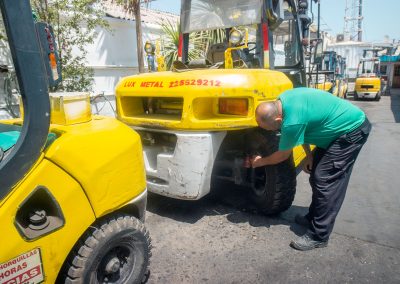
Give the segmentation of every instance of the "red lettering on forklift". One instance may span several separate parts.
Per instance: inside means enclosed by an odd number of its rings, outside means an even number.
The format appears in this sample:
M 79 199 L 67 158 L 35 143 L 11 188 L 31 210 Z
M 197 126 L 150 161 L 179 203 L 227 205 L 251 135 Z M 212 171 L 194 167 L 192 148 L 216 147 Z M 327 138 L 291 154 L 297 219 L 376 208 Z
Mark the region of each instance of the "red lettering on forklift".
M 22 264 L 17 266 L 16 270 L 17 272 L 21 270 L 26 268 L 27 267 L 27 263 L 25 262 L 23 263 Z
M 28 281 L 29 280 L 39 275 L 40 275 L 41 271 L 40 265 L 37 266 L 13 278 L 3 283 L 6 284 L 14 284 L 27 283 Z
M 154 86 L 153 87 L 163 88 L 163 82 L 162 81 L 160 82 L 155 82 Z
M 169 85 L 169 88 L 172 88 L 177 87 L 179 82 L 177 81 L 171 81 Z
M 184 80 L 170 81 L 169 84 L 169 88 L 173 88 L 183 86 L 211 86 L 220 87 L 221 85 L 221 81 L 219 80 L 198 79 L 193 79 L 191 80 Z
M 149 81 L 147 82 L 141 82 L 140 87 L 146 88 L 150 87 L 159 88 L 163 88 L 164 86 L 163 87 L 163 82 L 161 81 Z
M 124 87 L 134 87 L 136 82 L 134 81 L 127 81 L 129 82 L 125 82 Z

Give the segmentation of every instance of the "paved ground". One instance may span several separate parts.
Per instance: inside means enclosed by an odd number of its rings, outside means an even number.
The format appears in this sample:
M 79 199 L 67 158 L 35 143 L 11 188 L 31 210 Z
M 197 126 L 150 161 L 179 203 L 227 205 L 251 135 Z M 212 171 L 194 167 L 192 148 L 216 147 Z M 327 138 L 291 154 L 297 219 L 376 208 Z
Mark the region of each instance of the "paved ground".
M 243 192 L 229 188 L 222 188 L 217 196 L 206 198 L 198 202 L 179 201 L 152 195 L 149 199 L 147 225 L 151 233 L 154 246 L 149 283 L 325 283 L 400 283 L 400 166 L 398 160 L 400 156 L 400 91 L 385 97 L 379 102 L 370 101 L 354 102 L 366 112 L 373 125 L 373 131 L 355 166 L 345 202 L 338 219 L 328 247 L 307 252 L 298 252 L 288 246 L 290 241 L 303 233 L 303 228 L 293 223 L 293 216 L 298 212 L 306 212 L 310 199 L 310 189 L 306 175 L 302 173 L 298 177 L 298 191 L 293 206 L 279 217 L 270 218 L 260 215 L 254 209 Z

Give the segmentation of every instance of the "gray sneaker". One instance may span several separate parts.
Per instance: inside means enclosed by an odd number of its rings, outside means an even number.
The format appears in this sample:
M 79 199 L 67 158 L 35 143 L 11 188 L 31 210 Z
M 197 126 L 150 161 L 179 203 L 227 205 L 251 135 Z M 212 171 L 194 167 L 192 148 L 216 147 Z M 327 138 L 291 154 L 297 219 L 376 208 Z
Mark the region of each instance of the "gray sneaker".
M 305 234 L 299 238 L 295 241 L 290 242 L 290 246 L 298 250 L 304 251 L 311 250 L 315 248 L 322 248 L 327 246 L 328 245 L 328 241 L 320 241 L 314 240 L 307 234 Z
M 309 227 L 311 223 L 306 217 L 307 216 L 305 216 L 298 214 L 295 217 L 295 223 L 299 224 L 300 225 L 304 226 L 308 228 Z

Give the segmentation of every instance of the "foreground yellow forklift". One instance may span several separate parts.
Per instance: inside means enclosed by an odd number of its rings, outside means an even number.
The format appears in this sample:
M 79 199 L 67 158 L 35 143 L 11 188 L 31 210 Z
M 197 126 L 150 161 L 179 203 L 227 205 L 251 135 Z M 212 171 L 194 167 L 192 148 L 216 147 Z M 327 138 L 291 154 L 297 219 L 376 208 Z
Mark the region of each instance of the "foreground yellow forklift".
M 379 101 L 381 97 L 381 89 L 380 66 L 380 62 L 379 58 L 378 53 L 381 49 L 374 48 L 370 49 L 365 49 L 363 52 L 363 57 L 360 61 L 358 66 L 356 82 L 355 81 L 354 99 L 358 100 L 362 98 L 367 98 L 374 99 L 377 101 Z
M 138 131 L 143 143 L 148 189 L 155 193 L 179 199 L 196 200 L 208 194 L 213 186 L 223 181 L 250 191 L 253 200 L 265 214 L 276 214 L 290 207 L 295 196 L 296 184 L 296 170 L 305 156 L 301 147 L 296 148 L 291 158 L 275 166 L 252 169 L 248 163 L 252 155 L 268 155 L 278 148 L 279 134 L 258 129 L 254 114 L 255 109 L 261 102 L 275 100 L 283 92 L 296 86 L 306 86 L 301 38 L 303 31 L 298 17 L 307 15 L 307 1 L 281 0 L 232 0 L 182 0 L 181 9 L 179 47 L 178 51 L 179 61 L 175 62 L 171 71 L 142 74 L 123 78 L 116 87 L 118 119 Z M 204 50 L 204 58 L 188 60 L 194 44 L 191 40 L 194 33 L 205 31 L 224 32 L 225 38 Z
M 149 234 L 143 225 L 147 195 L 140 137 L 128 127 L 115 119 L 96 116 L 91 117 L 89 99 L 83 95 L 53 94 L 49 101 L 48 86 L 60 79 L 56 50 L 51 27 L 43 23 L 34 25 L 29 0 L 0 0 L 0 6 L 23 101 L 23 119 L 0 121 L 0 283 L 12 284 L 17 283 L 140 283 L 147 272 L 151 246 Z

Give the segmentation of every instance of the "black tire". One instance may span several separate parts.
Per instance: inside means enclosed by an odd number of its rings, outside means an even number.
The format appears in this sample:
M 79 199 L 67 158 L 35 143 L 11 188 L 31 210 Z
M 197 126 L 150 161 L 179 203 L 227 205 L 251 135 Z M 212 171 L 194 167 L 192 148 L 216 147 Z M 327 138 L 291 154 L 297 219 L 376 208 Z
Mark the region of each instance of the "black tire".
M 353 97 L 354 101 L 358 101 L 359 99 L 358 95 L 356 91 L 354 91 L 354 93 Z
M 379 92 L 378 92 L 375 98 L 375 101 L 380 101 L 381 97 L 381 93 Z
M 134 217 L 127 215 L 118 215 L 104 220 L 94 225 L 82 236 L 69 256 L 67 261 L 64 265 L 65 274 L 61 282 L 70 283 L 142 283 L 148 270 L 149 261 L 151 254 L 151 240 L 149 234 L 142 223 Z
M 252 188 L 252 198 L 255 203 L 262 212 L 267 215 L 272 215 L 277 214 L 286 210 L 290 207 L 294 199 L 296 191 L 296 171 L 294 165 L 293 159 L 291 156 L 288 160 L 276 165 L 263 167 L 255 169 L 254 178 L 254 185 Z

